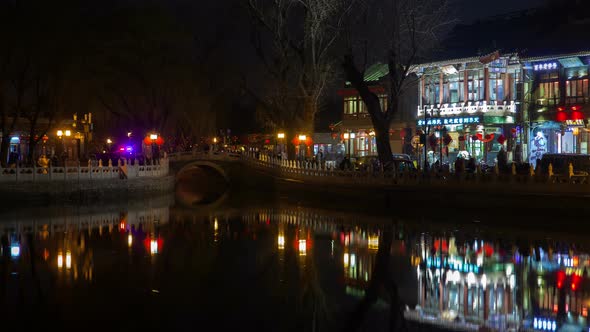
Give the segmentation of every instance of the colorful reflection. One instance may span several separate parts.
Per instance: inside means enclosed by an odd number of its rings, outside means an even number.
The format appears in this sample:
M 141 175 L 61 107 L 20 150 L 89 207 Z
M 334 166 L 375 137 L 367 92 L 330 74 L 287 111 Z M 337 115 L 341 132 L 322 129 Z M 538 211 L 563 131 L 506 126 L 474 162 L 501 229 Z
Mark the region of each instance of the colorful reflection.
M 378 252 L 387 252 L 394 266 L 391 270 L 401 289 L 407 291 L 402 299 L 409 307 L 405 318 L 442 325 L 450 322 L 464 326 L 486 326 L 498 330 L 523 330 L 556 331 L 572 325 L 588 331 L 588 309 L 590 302 L 589 256 L 584 248 L 567 242 L 528 240 L 519 242 L 491 235 L 432 227 L 425 231 L 411 222 L 391 224 L 390 220 L 366 220 L 362 217 L 344 216 L 297 207 L 274 209 L 254 209 L 232 214 L 221 211 L 203 217 L 182 211 L 169 212 L 169 208 L 101 215 L 83 222 L 65 223 L 41 223 L 29 230 L 7 229 L 8 239 L 4 254 L 16 258 L 9 261 L 15 266 L 25 262 L 31 250 L 26 236 L 31 234 L 39 255 L 55 276 L 56 283 L 67 290 L 77 283 L 95 284 L 109 278 L 122 282 L 132 282 L 121 277 L 113 278 L 112 271 L 124 270 L 133 281 L 155 294 L 161 290 L 158 280 L 179 282 L 178 289 L 196 287 L 193 280 L 203 280 L 228 265 L 229 281 L 255 270 L 247 279 L 249 283 L 256 278 L 256 287 L 267 287 L 276 293 L 290 287 L 295 290 L 287 296 L 294 301 L 300 298 L 314 303 L 297 304 L 296 308 L 319 308 L 326 297 L 341 297 L 347 300 L 356 300 L 363 296 L 372 279 Z M 333 293 L 327 294 L 323 284 L 330 284 Z M 384 241 L 385 234 L 391 234 L 391 241 Z M 295 296 L 299 291 L 306 292 L 304 296 Z

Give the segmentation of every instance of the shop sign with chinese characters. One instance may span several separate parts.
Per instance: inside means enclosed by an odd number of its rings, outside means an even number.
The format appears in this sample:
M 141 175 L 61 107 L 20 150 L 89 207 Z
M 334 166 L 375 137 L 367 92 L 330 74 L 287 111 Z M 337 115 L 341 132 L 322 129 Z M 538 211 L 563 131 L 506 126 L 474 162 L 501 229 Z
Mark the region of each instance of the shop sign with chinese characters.
M 419 119 L 416 124 L 419 126 L 444 125 L 458 125 L 473 124 L 477 124 L 481 123 L 481 116 L 471 116 L 469 117 L 461 117 L 437 118 Z
M 558 68 L 557 62 L 548 62 L 546 63 L 539 63 L 534 65 L 533 67 L 535 71 L 548 70 L 554 70 Z
M 565 124 L 568 126 L 577 127 L 585 127 L 585 122 L 583 119 L 571 120 L 567 119 L 569 120 L 565 120 Z

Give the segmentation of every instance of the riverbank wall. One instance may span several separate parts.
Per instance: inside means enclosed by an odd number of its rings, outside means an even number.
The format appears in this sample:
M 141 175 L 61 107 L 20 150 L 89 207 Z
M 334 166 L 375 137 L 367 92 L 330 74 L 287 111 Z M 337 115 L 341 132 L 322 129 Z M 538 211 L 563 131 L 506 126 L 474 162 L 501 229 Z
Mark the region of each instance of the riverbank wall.
M 138 199 L 172 192 L 174 188 L 174 175 L 127 179 L 93 180 L 76 180 L 41 182 L 24 181 L 20 182 L 5 182 L 0 185 L 0 211 L 16 207 L 44 205 L 70 205 L 74 204 L 89 205 L 100 203 L 118 202 L 131 199 Z

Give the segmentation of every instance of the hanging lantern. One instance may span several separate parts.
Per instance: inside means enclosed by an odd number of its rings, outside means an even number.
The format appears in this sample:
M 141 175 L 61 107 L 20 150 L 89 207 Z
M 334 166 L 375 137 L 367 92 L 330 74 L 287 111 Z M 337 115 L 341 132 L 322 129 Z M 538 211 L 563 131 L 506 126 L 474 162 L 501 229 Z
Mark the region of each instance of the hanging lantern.
M 309 136 L 307 136 L 304 142 L 305 145 L 309 147 L 310 146 L 313 144 L 313 141 L 311 137 Z
M 146 136 L 143 141 L 145 145 L 151 145 L 152 143 L 152 141 L 150 137 L 148 136 Z
M 482 138 L 484 139 L 480 139 L 485 143 L 487 143 L 493 141 L 493 140 L 495 136 L 495 134 L 493 133 L 489 134 L 487 134 Z
M 502 133 L 498 138 L 497 140 L 499 144 L 504 144 L 505 140 L 506 142 L 506 138 Z
M 334 140 L 338 138 L 338 133 L 332 132 L 334 133 L 331 133 L 332 140 L 333 138 Z
M 293 145 L 298 146 L 296 145 L 300 145 L 301 142 L 300 141 L 297 136 L 292 140 Z
M 43 143 L 48 142 L 46 141 L 50 138 L 46 135 L 43 135 L 42 139 Z
M 159 135 L 155 142 L 158 146 L 160 146 L 164 144 L 164 141 L 162 137 L 160 136 Z
M 407 132 L 406 134 L 406 129 L 402 129 L 400 132 L 400 137 L 402 140 L 405 139 Z
M 511 132 L 512 134 L 516 134 L 517 133 L 517 129 L 515 128 L 511 128 Z

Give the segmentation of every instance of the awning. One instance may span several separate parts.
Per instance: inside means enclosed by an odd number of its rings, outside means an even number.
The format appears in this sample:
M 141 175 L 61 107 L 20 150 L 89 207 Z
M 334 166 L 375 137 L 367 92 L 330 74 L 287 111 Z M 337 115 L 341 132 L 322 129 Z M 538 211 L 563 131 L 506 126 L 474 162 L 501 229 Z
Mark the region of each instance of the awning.
M 572 57 L 568 58 L 558 59 L 558 60 L 562 65 L 563 67 L 568 68 L 579 67 L 584 66 L 583 62 L 581 61 L 579 57 Z

